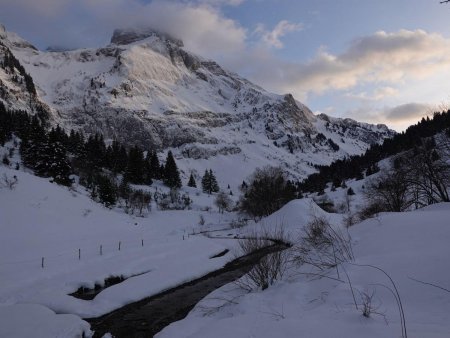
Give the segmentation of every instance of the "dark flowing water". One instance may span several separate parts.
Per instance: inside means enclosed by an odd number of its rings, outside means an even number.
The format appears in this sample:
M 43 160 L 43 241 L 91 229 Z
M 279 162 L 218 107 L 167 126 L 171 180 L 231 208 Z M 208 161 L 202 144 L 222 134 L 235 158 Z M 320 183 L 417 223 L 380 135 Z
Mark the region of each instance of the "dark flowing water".
M 246 274 L 261 258 L 271 253 L 283 250 L 287 248 L 286 244 L 282 243 L 276 243 L 272 245 L 256 251 L 248 255 L 236 259 L 228 263 L 222 268 L 206 275 L 202 277 L 165 291 L 159 294 L 125 306 L 101 317 L 86 319 L 91 325 L 91 329 L 95 331 L 94 337 L 101 337 L 106 333 L 110 332 L 115 338 L 135 338 L 152 337 L 166 326 L 173 322 L 183 319 L 196 304 L 208 294 L 224 285 L 234 281 Z

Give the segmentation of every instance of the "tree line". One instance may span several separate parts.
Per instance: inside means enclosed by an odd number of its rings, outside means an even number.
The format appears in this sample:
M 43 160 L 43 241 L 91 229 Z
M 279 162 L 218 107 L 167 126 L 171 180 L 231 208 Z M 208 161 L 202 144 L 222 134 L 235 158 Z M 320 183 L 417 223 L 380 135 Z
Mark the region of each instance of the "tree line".
M 91 135 L 87 137 L 80 131 L 71 130 L 68 135 L 60 126 L 48 129 L 48 122 L 39 114 L 30 115 L 24 111 L 8 110 L 0 101 L 0 145 L 4 145 L 15 134 L 21 139 L 20 152 L 24 165 L 34 171 L 36 175 L 43 177 L 52 177 L 54 182 L 68 186 L 72 184 L 74 174 L 79 177 L 79 183 L 89 189 L 93 197 L 108 205 L 113 205 L 119 196 L 129 197 L 128 189 L 124 186 L 131 184 L 138 184 L 151 185 L 154 179 L 161 180 L 170 188 L 180 188 L 182 184 L 179 171 L 172 152 L 168 152 L 165 163 L 160 162 L 155 150 L 145 151 L 136 145 L 128 149 L 116 140 L 107 146 L 101 134 Z M 115 184 L 115 179 L 119 174 L 123 178 L 120 184 Z
M 387 158 L 398 153 L 410 150 L 421 145 L 423 139 L 428 138 L 438 133 L 450 128 L 450 110 L 435 113 L 432 118 L 426 117 L 416 124 L 409 127 L 403 132 L 396 134 L 393 138 L 385 139 L 382 144 L 373 144 L 363 155 L 356 155 L 340 160 L 334 162 L 328 166 L 316 166 L 319 172 L 310 175 L 302 182 L 298 184 L 299 191 L 303 193 L 322 192 L 328 183 L 332 182 L 334 186 L 338 186 L 347 179 L 361 179 L 365 176 L 371 175 L 379 170 L 377 164 L 381 160 Z

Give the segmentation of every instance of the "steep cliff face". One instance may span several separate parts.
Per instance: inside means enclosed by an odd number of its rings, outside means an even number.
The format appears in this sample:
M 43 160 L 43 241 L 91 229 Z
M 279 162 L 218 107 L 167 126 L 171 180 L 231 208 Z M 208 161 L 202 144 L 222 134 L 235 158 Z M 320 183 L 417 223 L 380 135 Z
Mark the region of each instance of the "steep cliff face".
M 241 176 L 259 166 L 267 164 L 280 164 L 297 177 L 302 177 L 313 170 L 312 164 L 325 164 L 335 159 L 364 151 L 370 145 L 391 136 L 393 132 L 383 125 L 376 126 L 345 119 L 336 119 L 324 115 L 316 116 L 305 106 L 294 99 L 292 95 L 278 95 L 270 93 L 238 75 L 224 69 L 214 61 L 204 59 L 185 50 L 181 41 L 162 33 L 144 29 L 140 30 L 116 30 L 108 46 L 96 49 L 88 49 L 60 52 L 41 52 L 12 33 L 3 32 L 0 38 L 31 75 L 36 85 L 38 98 L 47 104 L 55 112 L 54 121 L 68 128 L 81 129 L 87 133 L 102 132 L 107 138 L 162 150 L 172 148 L 187 173 L 196 167 L 192 160 L 207 160 L 210 167 L 218 166 L 223 156 L 246 168 Z
M 12 109 L 30 111 L 32 114 L 38 112 L 45 115 L 45 118 L 49 117 L 51 109 L 42 102 L 37 94 L 35 85 L 32 77 L 27 72 L 20 61 L 16 58 L 12 51 L 12 48 L 21 49 L 29 49 L 36 50 L 32 45 L 13 34 L 7 32 L 4 26 L 0 25 L 0 100 L 6 107 Z

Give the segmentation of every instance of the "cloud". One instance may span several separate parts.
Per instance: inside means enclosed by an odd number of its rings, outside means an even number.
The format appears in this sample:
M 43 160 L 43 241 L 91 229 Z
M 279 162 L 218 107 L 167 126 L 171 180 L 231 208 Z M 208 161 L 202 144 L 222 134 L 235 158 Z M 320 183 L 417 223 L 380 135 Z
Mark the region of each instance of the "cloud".
M 0 6 L 2 10 L 2 20 L 6 19 L 7 29 L 14 31 L 16 26 L 20 25 L 22 31 L 27 30 L 26 38 L 44 48 L 49 45 L 55 45 L 74 48 L 104 45 L 108 42 L 113 30 L 117 28 L 127 28 L 131 26 L 145 26 L 154 28 L 168 33 L 183 40 L 187 48 L 199 54 L 212 57 L 226 53 L 234 53 L 245 48 L 246 30 L 236 22 L 223 16 L 219 8 L 212 5 L 237 5 L 243 2 L 239 0 L 207 0 L 186 2 L 157 0 L 147 3 L 137 0 L 42 0 L 38 1 L 18 0 L 13 1 L 5 0 L 0 0 Z M 21 18 L 21 23 L 16 23 L 16 19 L 8 21 L 8 18 Z
M 35 13 L 37 17 L 41 16 L 47 18 L 52 18 L 61 14 L 64 10 L 71 2 L 68 0 L 42 0 L 38 1 L 18 0 L 11 1 L 7 0 L 0 0 L 0 5 L 4 13 L 15 13 L 19 14 L 22 13 L 26 15 L 30 13 Z
M 324 48 L 320 49 L 312 60 L 303 63 L 281 62 L 269 54 L 262 57 L 257 55 L 253 61 L 251 77 L 260 83 L 269 83 L 271 87 L 293 92 L 300 97 L 306 97 L 310 94 L 323 94 L 329 91 L 343 91 L 366 85 L 372 85 L 386 88 L 428 78 L 450 70 L 450 40 L 440 35 L 419 30 L 412 31 L 401 30 L 393 33 L 377 32 L 372 35 L 361 37 L 351 42 L 350 46 L 342 54 L 332 54 Z M 259 67 L 265 71 L 263 72 L 257 69 Z
M 378 88 L 374 89 L 372 93 L 369 93 L 365 91 L 357 93 L 350 92 L 345 94 L 345 96 L 349 98 L 362 100 L 373 101 L 379 101 L 389 97 L 397 96 L 400 93 L 398 89 L 392 87 L 386 86 L 385 86 Z
M 409 103 L 391 106 L 378 107 L 365 105 L 357 108 L 346 111 L 344 115 L 359 121 L 363 120 L 370 123 L 381 123 L 386 124 L 391 128 L 393 128 L 398 131 L 404 130 L 411 125 L 416 123 L 423 117 L 428 116 L 432 116 L 434 112 L 443 110 L 443 106 L 427 103 L 409 102 Z
M 406 103 L 408 104 L 403 104 L 386 110 L 383 115 L 388 120 L 394 122 L 399 122 L 406 121 L 417 120 L 426 115 L 430 115 L 433 110 L 434 106 L 429 104 L 417 103 Z
M 217 6 L 225 5 L 232 6 L 238 6 L 242 4 L 245 0 L 196 0 L 200 3 L 212 5 Z
M 282 20 L 275 26 L 273 30 L 268 31 L 263 24 L 258 24 L 254 32 L 254 34 L 262 36 L 261 37 L 262 42 L 266 44 L 267 46 L 276 48 L 280 49 L 284 46 L 281 40 L 282 37 L 291 32 L 299 31 L 303 29 L 303 25 L 300 23 L 292 23 L 286 20 Z

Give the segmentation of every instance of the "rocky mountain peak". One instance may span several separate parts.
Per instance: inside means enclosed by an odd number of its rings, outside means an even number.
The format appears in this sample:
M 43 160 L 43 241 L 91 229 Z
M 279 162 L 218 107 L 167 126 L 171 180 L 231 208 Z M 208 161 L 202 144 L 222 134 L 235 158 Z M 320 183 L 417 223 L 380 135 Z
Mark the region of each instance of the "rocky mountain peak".
M 170 34 L 158 31 L 151 28 L 128 28 L 124 29 L 114 29 L 113 35 L 111 39 L 111 43 L 118 45 L 127 45 L 150 37 L 155 36 L 159 38 L 164 41 L 167 41 L 179 47 L 183 47 L 184 45 L 182 40 L 174 38 Z
M 0 24 L 0 39 L 4 39 L 8 36 L 7 35 L 6 29 L 4 25 Z

